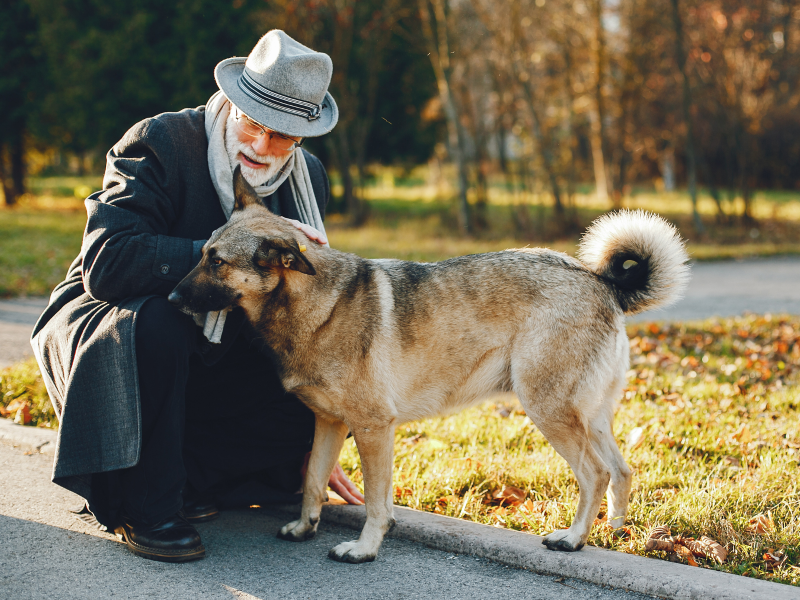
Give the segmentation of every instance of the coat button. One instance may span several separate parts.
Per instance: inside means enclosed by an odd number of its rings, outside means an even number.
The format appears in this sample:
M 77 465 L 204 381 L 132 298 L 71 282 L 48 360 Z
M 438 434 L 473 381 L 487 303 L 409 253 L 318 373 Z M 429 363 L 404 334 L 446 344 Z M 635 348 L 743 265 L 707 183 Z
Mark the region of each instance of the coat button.
M 169 273 L 170 269 L 169 265 L 167 264 L 163 264 L 160 268 L 160 272 L 164 275 L 166 275 Z

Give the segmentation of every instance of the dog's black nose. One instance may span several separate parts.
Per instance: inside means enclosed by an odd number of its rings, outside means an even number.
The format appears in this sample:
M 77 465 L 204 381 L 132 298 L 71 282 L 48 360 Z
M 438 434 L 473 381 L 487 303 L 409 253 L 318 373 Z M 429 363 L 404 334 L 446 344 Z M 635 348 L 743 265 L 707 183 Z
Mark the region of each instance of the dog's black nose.
M 176 306 L 180 306 L 183 301 L 182 296 L 174 289 L 169 295 L 167 299 L 171 303 Z

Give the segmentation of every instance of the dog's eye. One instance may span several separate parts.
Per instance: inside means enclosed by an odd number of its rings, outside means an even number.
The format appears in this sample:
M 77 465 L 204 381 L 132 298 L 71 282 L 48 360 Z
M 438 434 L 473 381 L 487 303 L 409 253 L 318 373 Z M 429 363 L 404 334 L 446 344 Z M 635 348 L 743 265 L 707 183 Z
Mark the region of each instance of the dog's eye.
M 219 266 L 225 262 L 221 259 L 216 257 L 212 259 L 212 263 L 216 266 Z

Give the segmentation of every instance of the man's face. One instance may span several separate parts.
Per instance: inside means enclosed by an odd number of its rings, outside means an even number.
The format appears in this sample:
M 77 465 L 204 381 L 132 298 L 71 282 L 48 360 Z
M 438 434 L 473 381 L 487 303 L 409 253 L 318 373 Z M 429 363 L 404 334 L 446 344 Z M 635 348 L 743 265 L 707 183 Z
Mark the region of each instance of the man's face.
M 231 107 L 226 125 L 226 147 L 232 168 L 239 164 L 242 168 L 242 173 L 250 185 L 256 187 L 269 181 L 278 174 L 291 155 L 293 149 L 285 149 L 287 144 L 286 139 L 271 135 L 268 129 L 265 134 L 254 136 L 246 132 L 240 124 L 244 118 L 235 107 Z

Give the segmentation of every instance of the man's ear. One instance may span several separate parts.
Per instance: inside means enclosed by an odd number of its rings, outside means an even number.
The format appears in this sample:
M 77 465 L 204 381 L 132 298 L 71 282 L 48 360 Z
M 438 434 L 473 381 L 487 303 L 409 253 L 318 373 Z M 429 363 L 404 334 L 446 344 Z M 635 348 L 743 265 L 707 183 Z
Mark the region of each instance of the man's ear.
M 309 275 L 316 275 L 316 270 L 310 262 L 300 250 L 295 240 L 286 240 L 278 238 L 265 238 L 261 242 L 253 258 L 255 264 L 261 268 L 266 268 L 274 266 L 290 269 Z
M 243 209 L 251 205 L 256 204 L 260 206 L 264 206 L 263 202 L 254 189 L 246 180 L 241 172 L 241 166 L 237 165 L 233 173 L 233 184 L 235 201 L 234 206 L 234 211 Z

